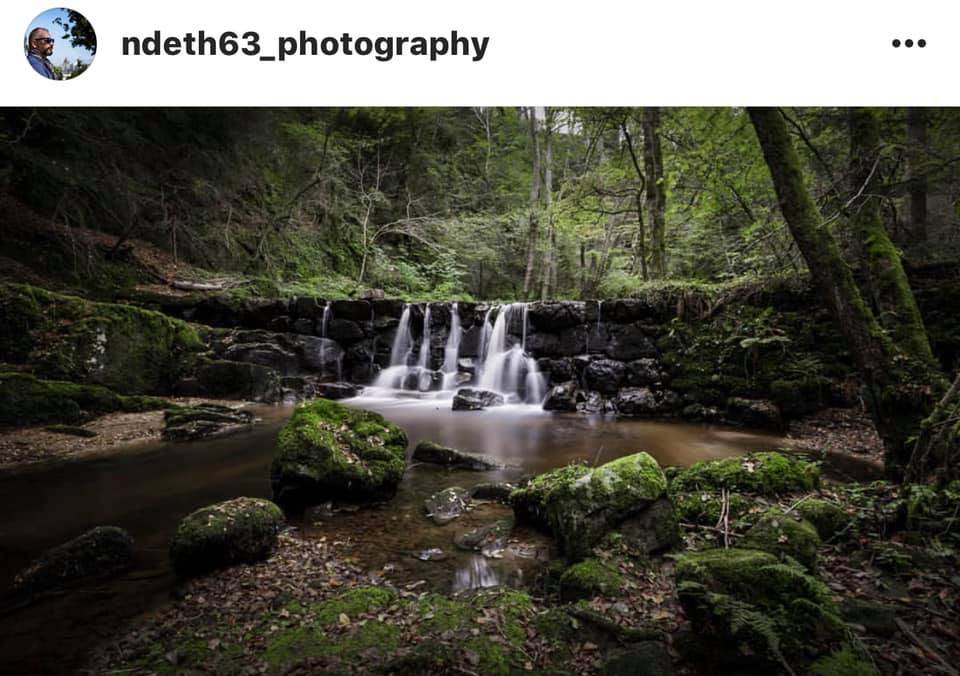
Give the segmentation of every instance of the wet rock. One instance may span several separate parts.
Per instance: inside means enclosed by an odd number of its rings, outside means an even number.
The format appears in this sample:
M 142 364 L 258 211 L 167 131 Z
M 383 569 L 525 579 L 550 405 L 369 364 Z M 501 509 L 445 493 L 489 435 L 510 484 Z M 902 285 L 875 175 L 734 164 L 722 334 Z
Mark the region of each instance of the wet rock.
M 307 376 L 287 376 L 281 379 L 281 383 L 284 395 L 284 402 L 294 403 L 305 400 L 311 399 L 316 397 L 316 389 L 318 382 L 317 377 Z
M 208 362 L 197 371 L 197 378 L 206 395 L 227 398 L 235 398 L 272 403 L 280 400 L 282 395 L 279 375 L 275 370 L 256 364 L 221 360 Z
M 553 356 L 561 354 L 559 343 L 559 338 L 556 334 L 539 332 L 534 332 L 527 335 L 526 349 L 529 353 L 544 356 Z
M 576 409 L 580 412 L 592 414 L 615 414 L 616 410 L 612 401 L 603 397 L 599 392 L 589 392 L 585 393 L 581 390 L 580 395 L 580 401 L 578 401 Z
M 392 497 L 406 468 L 407 437 L 402 430 L 375 413 L 347 407 L 325 399 L 298 405 L 291 419 L 280 432 L 271 469 L 271 479 L 274 497 L 280 504 L 299 507 L 335 500 L 348 503 L 376 501 Z
M 633 548 L 648 555 L 668 549 L 680 543 L 680 537 L 678 520 L 673 503 L 668 497 L 662 497 L 638 514 L 627 518 L 617 527 L 617 531 L 622 535 L 625 542 Z
M 429 548 L 415 553 L 414 556 L 422 561 L 441 561 L 448 558 L 446 553 L 440 548 Z
M 659 384 L 663 376 L 658 360 L 651 358 L 644 358 L 631 361 L 627 366 L 626 375 L 626 383 L 631 386 L 647 386 Z
M 458 548 L 469 551 L 479 551 L 487 556 L 499 554 L 506 548 L 507 540 L 514 527 L 514 519 L 502 519 L 490 524 L 475 528 L 455 536 L 454 543 Z
M 443 384 L 444 374 L 439 371 L 419 368 L 412 371 L 405 376 L 402 382 L 402 389 L 407 390 L 424 392 L 443 390 Z
M 721 419 L 720 411 L 715 407 L 708 406 L 698 403 L 693 403 L 684 407 L 681 412 L 681 417 L 688 420 L 711 422 L 715 422 Z
M 204 389 L 198 378 L 192 377 L 179 379 L 173 386 L 172 391 L 173 396 L 184 397 L 201 397 L 204 393 Z
M 558 385 L 554 385 L 548 393 L 542 405 L 543 409 L 547 411 L 575 411 L 577 407 L 577 403 L 583 398 L 575 381 L 569 381 Z
M 296 333 L 306 335 L 312 335 L 314 332 L 315 322 L 313 319 L 301 318 L 294 321 L 291 327 L 293 332 Z
M 303 369 L 319 373 L 336 374 L 343 357 L 343 351 L 339 345 L 331 339 L 313 336 L 298 336 L 297 348 Z
M 589 362 L 583 373 L 583 378 L 585 385 L 588 389 L 597 391 L 603 394 L 617 394 L 626 372 L 626 366 L 621 362 L 608 359 L 599 359 Z
M 727 399 L 727 419 L 750 427 L 778 431 L 783 430 L 783 421 L 778 407 L 770 401 L 735 397 Z
M 337 400 L 355 397 L 362 391 L 362 387 L 351 383 L 343 382 L 333 382 L 331 383 L 318 383 L 315 387 L 317 397 L 333 400 Z
M 267 500 L 241 497 L 197 510 L 182 520 L 173 537 L 170 547 L 171 562 L 177 575 L 183 577 L 203 574 L 222 567 L 263 560 L 270 554 L 276 541 L 277 535 L 284 522 L 284 515 L 278 506 Z
M 458 372 L 468 374 L 472 376 L 476 374 L 477 366 L 476 360 L 472 358 L 459 358 L 457 361 L 457 368 Z
M 561 601 L 565 603 L 572 603 L 584 599 L 589 599 L 599 596 L 609 596 L 616 595 L 623 585 L 624 580 L 618 572 L 607 564 L 596 559 L 587 559 L 571 566 L 565 570 L 560 578 L 560 589 Z
M 13 589 L 17 594 L 30 595 L 70 585 L 84 578 L 115 573 L 128 568 L 132 560 L 135 542 L 125 530 L 111 526 L 97 527 L 70 541 L 49 550 L 16 576 Z
M 556 384 L 579 379 L 579 375 L 582 371 L 586 364 L 579 365 L 572 358 L 559 358 L 561 359 L 544 360 L 545 363 L 538 362 L 538 368 L 548 376 L 550 382 Z
M 365 335 L 363 330 L 357 322 L 347 319 L 335 318 L 328 320 L 326 336 L 340 343 L 353 343 L 363 339 Z
M 430 441 L 425 441 L 418 444 L 413 451 L 412 457 L 414 461 L 445 466 L 449 468 L 462 469 L 477 471 L 487 471 L 504 469 L 505 465 L 493 458 L 477 454 L 473 454 L 442 446 Z
M 671 676 L 674 672 L 671 657 L 665 645 L 660 641 L 641 641 L 622 648 L 611 650 L 608 655 L 600 670 L 601 676 Z
M 428 516 L 438 525 L 444 525 L 461 516 L 469 509 L 471 501 L 469 491 L 460 487 L 450 487 L 432 495 L 424 501 L 424 508 Z
M 333 301 L 331 304 L 331 311 L 333 318 L 360 321 L 370 321 L 373 306 L 368 300 L 374 300 L 371 298 L 367 300 L 360 300 L 355 301 L 345 300 Z M 382 299 L 382 290 L 374 290 L 379 292 Z
M 166 411 L 164 415 L 164 428 L 161 435 L 163 440 L 175 442 L 183 442 L 228 435 L 248 428 L 254 422 L 254 415 L 248 411 L 234 409 L 224 406 L 206 404 Z
M 612 359 L 623 361 L 630 361 L 645 358 L 653 358 L 658 356 L 658 351 L 640 326 L 634 325 L 616 325 L 610 328 L 610 337 L 604 351 Z
M 614 405 L 617 411 L 622 415 L 645 417 L 664 415 L 664 408 L 653 391 L 648 388 L 641 387 L 639 388 L 625 388 L 619 391 L 614 401 Z
M 553 353 L 560 357 L 571 357 L 587 353 L 589 349 L 589 331 L 583 326 L 576 326 L 562 331 L 558 336 L 557 343 Z
M 810 523 L 793 513 L 787 514 L 777 508 L 771 508 L 761 516 L 757 522 L 741 539 L 738 545 L 748 549 L 763 551 L 782 557 L 791 557 L 812 571 L 816 568 L 817 552 L 821 542 L 816 530 Z
M 504 504 L 510 504 L 510 496 L 512 492 L 516 487 L 512 484 L 507 482 L 490 482 L 478 484 L 471 491 L 471 498 L 475 500 L 486 500 L 495 501 Z
M 244 343 L 231 345 L 224 351 L 223 357 L 228 360 L 261 365 L 272 369 L 282 375 L 288 375 L 296 373 L 299 367 L 299 361 L 296 354 L 272 343 Z
M 549 496 L 562 485 L 575 481 L 589 474 L 591 469 L 581 463 L 558 468 L 537 476 L 525 478 L 515 490 L 510 494 L 510 501 L 514 509 L 515 516 L 520 523 L 534 527 L 547 533 L 551 533 L 551 526 L 547 518 L 547 504 Z
M 481 410 L 490 407 L 503 405 L 505 402 L 504 397 L 498 393 L 479 389 L 464 388 L 457 391 L 453 399 L 452 410 Z
M 583 325 L 586 320 L 585 304 L 582 302 L 563 301 L 559 302 L 539 302 L 531 303 L 528 308 L 528 319 L 530 323 L 537 331 L 554 332 L 561 329 Z

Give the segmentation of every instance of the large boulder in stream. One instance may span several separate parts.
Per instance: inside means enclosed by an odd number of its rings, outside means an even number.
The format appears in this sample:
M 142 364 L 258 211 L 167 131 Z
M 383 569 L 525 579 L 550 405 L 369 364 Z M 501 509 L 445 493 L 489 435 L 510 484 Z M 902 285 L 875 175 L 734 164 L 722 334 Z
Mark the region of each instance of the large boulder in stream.
M 504 397 L 498 393 L 486 390 L 469 388 L 459 389 L 453 399 L 452 406 L 452 410 L 481 410 L 490 407 L 503 405 L 505 402 Z
M 678 540 L 677 524 L 671 501 L 666 496 L 667 480 L 657 461 L 645 452 L 620 458 L 593 469 L 576 465 L 560 468 L 534 478 L 513 492 L 511 497 L 518 520 L 548 529 L 554 536 L 569 560 L 579 560 L 589 557 L 593 549 L 611 530 L 621 530 L 628 543 L 650 553 L 669 547 Z
M 575 411 L 580 400 L 584 398 L 579 389 L 575 381 L 568 381 L 553 386 L 548 393 L 542 405 L 543 410 L 550 411 Z
M 170 550 L 171 563 L 178 576 L 184 577 L 202 574 L 227 566 L 264 560 L 270 553 L 276 541 L 277 535 L 284 522 L 284 515 L 278 506 L 268 500 L 242 497 L 205 507 L 192 513 L 181 521 L 171 541 Z
M 352 408 L 327 400 L 317 400 L 299 405 L 279 435 L 271 471 L 271 480 L 275 500 L 282 505 L 299 508 L 332 500 L 347 502 L 374 502 L 392 497 L 406 469 L 407 436 L 401 429 L 376 413 Z
M 125 530 L 111 526 L 101 526 L 93 529 L 66 543 L 50 549 L 28 567 L 17 575 L 14 582 L 14 592 L 27 596 L 70 585 L 85 578 L 105 575 L 121 571 L 129 567 L 133 557 L 134 541 Z
M 254 423 L 254 415 L 248 411 L 233 409 L 225 406 L 209 404 L 204 404 L 196 406 L 167 410 L 164 415 L 164 428 L 162 432 L 162 438 L 167 441 L 182 442 L 224 436 L 249 428 Z
M 447 447 L 428 441 L 423 441 L 416 446 L 412 455 L 412 459 L 418 462 L 441 465 L 453 469 L 460 469 L 474 471 L 487 471 L 504 469 L 505 465 L 493 458 L 477 454 L 473 454 Z

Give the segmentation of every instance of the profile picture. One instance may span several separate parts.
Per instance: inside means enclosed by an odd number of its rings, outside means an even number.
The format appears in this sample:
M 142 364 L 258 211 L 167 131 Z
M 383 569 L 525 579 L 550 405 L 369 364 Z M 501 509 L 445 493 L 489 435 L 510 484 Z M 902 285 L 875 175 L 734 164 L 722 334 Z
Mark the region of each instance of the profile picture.
M 97 38 L 93 27 L 86 17 L 79 12 L 68 8 L 52 8 L 38 15 L 29 25 L 24 37 L 25 57 L 30 67 L 41 77 L 52 80 L 68 80 L 78 77 L 86 71 L 94 60 L 97 48 Z

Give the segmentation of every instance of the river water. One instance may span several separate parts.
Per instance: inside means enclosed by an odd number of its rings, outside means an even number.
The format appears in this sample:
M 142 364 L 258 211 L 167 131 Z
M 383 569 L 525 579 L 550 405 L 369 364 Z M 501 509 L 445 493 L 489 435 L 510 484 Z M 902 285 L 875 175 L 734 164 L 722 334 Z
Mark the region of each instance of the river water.
M 138 549 L 132 569 L 122 576 L 50 597 L 25 608 L 0 607 L 0 673 L 60 673 L 80 666 L 89 647 L 117 633 L 130 619 L 168 601 L 175 584 L 167 562 L 168 541 L 180 518 L 201 506 L 239 496 L 270 497 L 269 467 L 277 433 L 292 409 L 261 406 L 252 409 L 263 421 L 250 431 L 227 438 L 183 444 L 152 443 L 133 446 L 111 455 L 7 473 L 0 477 L 0 589 L 7 590 L 14 574 L 44 550 L 98 525 L 117 525 L 130 531 Z M 380 412 L 406 430 L 412 447 L 422 439 L 495 457 L 514 468 L 496 472 L 454 472 L 426 465 L 413 465 L 405 475 L 396 497 L 385 505 L 352 511 L 315 511 L 291 522 L 303 536 L 345 542 L 352 556 L 370 570 L 386 570 L 397 583 L 424 580 L 428 589 L 443 592 L 496 584 L 523 584 L 552 554 L 547 537 L 519 528 L 501 557 L 490 559 L 455 549 L 453 535 L 511 514 L 507 507 L 485 503 L 447 526 L 437 527 L 424 516 L 423 500 L 433 492 L 455 484 L 468 488 L 485 481 L 508 481 L 582 459 L 596 465 L 639 450 L 647 450 L 664 465 L 686 466 L 696 461 L 786 445 L 783 438 L 712 426 L 547 413 L 534 406 L 509 406 L 477 412 L 450 411 L 449 400 L 360 398 L 346 402 Z M 416 555 L 431 548 L 444 551 L 443 561 L 421 561 Z

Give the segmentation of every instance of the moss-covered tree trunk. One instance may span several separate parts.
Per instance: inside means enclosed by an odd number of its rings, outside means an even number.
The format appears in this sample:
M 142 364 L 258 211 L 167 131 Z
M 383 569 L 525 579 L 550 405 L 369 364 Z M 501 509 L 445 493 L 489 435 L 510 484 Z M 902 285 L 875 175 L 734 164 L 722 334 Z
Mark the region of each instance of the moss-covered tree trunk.
M 528 112 L 532 159 L 532 169 L 529 218 L 528 224 L 526 265 L 522 293 L 524 300 L 528 299 L 530 293 L 533 287 L 533 276 L 539 232 L 539 207 L 541 188 L 540 152 L 538 127 L 535 107 L 529 107 Z
M 651 262 L 654 275 L 663 279 L 666 269 L 665 224 L 665 188 L 663 184 L 663 165 L 659 133 L 660 123 L 660 111 L 658 107 L 644 108 L 642 118 L 644 158 L 646 181 L 646 200 L 651 236 Z
M 823 219 L 804 182 L 801 164 L 781 114 L 777 109 L 756 108 L 748 110 L 770 172 L 783 216 L 808 266 L 812 282 L 832 314 L 856 363 L 863 382 L 866 402 L 886 450 L 885 464 L 889 475 L 900 477 L 912 451 L 907 441 L 919 432 L 923 421 L 933 408 L 937 393 L 943 390 L 942 375 L 931 370 L 924 360 L 898 347 L 883 329 L 861 295 L 850 268 L 844 259 L 827 223 Z

